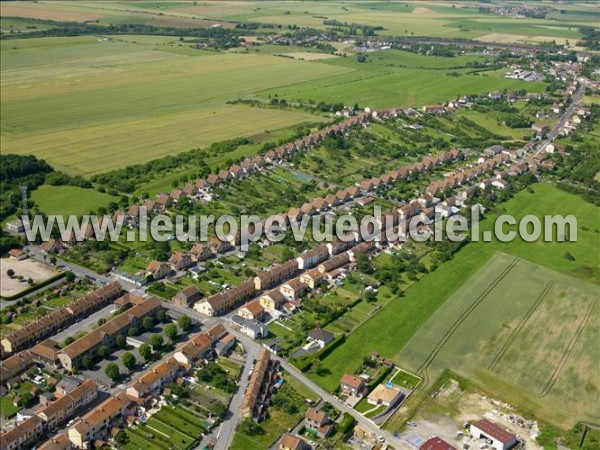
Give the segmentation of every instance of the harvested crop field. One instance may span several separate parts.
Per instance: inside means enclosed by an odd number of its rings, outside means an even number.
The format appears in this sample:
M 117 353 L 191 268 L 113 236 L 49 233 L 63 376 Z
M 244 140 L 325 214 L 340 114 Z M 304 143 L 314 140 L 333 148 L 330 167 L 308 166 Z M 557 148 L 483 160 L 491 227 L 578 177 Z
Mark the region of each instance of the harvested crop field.
M 314 61 L 326 59 L 337 58 L 338 56 L 330 54 L 325 53 L 305 52 L 290 52 L 286 53 L 280 53 L 275 56 L 282 56 L 289 57 L 300 60 L 310 61 Z
M 600 416 L 600 409 L 595 401 L 600 390 L 600 382 L 596 369 L 600 363 L 600 356 L 596 345 L 600 337 L 600 316 L 598 312 L 599 287 L 506 254 L 500 253 L 495 256 L 448 300 L 417 332 L 397 358 L 401 365 L 431 380 L 436 379 L 446 367 L 502 395 L 505 400 L 526 405 L 540 417 L 561 426 L 572 426 L 576 420 L 597 420 Z

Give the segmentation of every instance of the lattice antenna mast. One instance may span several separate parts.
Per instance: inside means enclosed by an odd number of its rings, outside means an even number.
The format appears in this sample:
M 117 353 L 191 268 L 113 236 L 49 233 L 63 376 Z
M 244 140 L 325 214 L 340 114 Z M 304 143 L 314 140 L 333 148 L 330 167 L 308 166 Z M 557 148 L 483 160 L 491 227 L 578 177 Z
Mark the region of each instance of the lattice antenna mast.
M 20 188 L 21 193 L 22 197 L 22 214 L 28 219 L 29 219 L 28 212 L 29 214 L 28 205 L 28 189 L 26 185 L 21 185 Z

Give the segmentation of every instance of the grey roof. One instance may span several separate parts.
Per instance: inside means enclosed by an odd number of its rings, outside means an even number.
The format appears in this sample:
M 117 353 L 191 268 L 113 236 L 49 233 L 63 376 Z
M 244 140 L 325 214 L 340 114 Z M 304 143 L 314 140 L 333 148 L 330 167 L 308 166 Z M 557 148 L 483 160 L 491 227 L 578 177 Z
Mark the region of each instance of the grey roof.
M 83 383 L 83 380 L 79 378 L 67 375 L 65 375 L 59 382 L 57 385 L 57 388 L 61 388 L 64 392 L 70 392 Z
M 251 319 L 246 319 L 236 314 L 231 317 L 231 321 L 241 326 L 251 330 L 257 333 L 261 333 L 262 329 L 261 323 L 255 320 Z
M 325 330 L 321 328 L 316 328 L 310 331 L 308 336 L 312 339 L 320 341 L 327 343 L 334 339 L 334 335 L 332 333 Z

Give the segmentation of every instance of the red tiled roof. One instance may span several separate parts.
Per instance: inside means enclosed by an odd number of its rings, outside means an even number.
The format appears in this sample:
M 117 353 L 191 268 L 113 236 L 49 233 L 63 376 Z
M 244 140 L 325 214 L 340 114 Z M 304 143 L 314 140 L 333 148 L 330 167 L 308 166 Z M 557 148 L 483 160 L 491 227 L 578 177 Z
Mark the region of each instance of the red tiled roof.
M 482 419 L 472 424 L 474 426 L 483 432 L 488 436 L 502 443 L 508 442 L 517 437 L 515 435 L 502 428 L 496 424 L 486 419 Z
M 438 437 L 433 437 L 424 442 L 419 449 L 424 450 L 457 450 L 455 447 L 449 444 L 442 439 Z
M 341 379 L 341 383 L 352 387 L 357 389 L 361 387 L 364 383 L 364 381 L 362 378 L 352 375 L 348 374 L 344 374 Z

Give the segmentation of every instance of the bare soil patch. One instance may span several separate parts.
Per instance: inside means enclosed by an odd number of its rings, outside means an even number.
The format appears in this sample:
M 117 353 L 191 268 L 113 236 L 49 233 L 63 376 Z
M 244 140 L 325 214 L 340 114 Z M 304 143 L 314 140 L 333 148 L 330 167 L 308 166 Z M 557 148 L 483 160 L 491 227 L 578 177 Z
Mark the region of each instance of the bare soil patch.
M 36 285 L 54 276 L 57 272 L 53 267 L 30 259 L 19 261 L 9 258 L 2 258 L 0 261 L 0 296 L 7 297 L 13 296 L 29 287 L 27 281 L 30 277 Z M 8 277 L 7 270 L 13 270 L 15 273 L 14 277 Z M 17 276 L 23 276 L 23 281 L 19 280 Z

